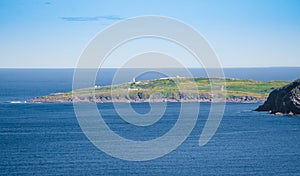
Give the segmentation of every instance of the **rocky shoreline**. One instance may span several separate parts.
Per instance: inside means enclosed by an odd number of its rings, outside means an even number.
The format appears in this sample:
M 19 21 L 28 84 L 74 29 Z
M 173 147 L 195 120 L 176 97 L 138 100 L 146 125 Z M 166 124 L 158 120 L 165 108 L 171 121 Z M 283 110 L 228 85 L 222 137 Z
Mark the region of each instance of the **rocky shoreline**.
M 259 98 L 246 96 L 242 97 L 236 97 L 226 98 L 226 102 L 224 99 L 213 99 L 209 98 L 193 99 L 169 99 L 165 98 L 155 99 L 129 99 L 123 98 L 119 99 L 107 97 L 99 98 L 82 98 L 84 99 L 76 98 L 54 98 L 56 97 L 51 98 L 47 97 L 36 97 L 30 100 L 29 100 L 25 102 L 32 103 L 65 103 L 82 102 L 86 102 L 107 103 L 115 102 L 126 103 L 132 103 L 153 102 L 225 102 L 246 103 L 255 103 L 262 102 L 266 101 L 266 98 Z
M 300 79 L 297 80 L 281 88 L 277 89 L 276 89 L 270 93 L 267 99 L 264 103 L 264 104 L 260 106 L 255 110 L 258 111 L 265 111 L 269 112 L 273 114 L 282 114 L 299 115 L 300 113 Z

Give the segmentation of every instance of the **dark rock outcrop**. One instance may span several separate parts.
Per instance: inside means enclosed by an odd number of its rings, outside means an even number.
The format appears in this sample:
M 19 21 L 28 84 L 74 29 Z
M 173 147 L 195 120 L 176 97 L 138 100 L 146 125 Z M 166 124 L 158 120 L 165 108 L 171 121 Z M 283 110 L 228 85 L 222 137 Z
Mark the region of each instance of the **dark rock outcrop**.
M 276 89 L 269 94 L 269 96 L 263 105 L 259 106 L 256 110 L 257 111 L 269 111 L 274 114 L 276 113 L 291 114 L 300 114 L 300 79 L 297 80 L 281 88 L 277 89 Z

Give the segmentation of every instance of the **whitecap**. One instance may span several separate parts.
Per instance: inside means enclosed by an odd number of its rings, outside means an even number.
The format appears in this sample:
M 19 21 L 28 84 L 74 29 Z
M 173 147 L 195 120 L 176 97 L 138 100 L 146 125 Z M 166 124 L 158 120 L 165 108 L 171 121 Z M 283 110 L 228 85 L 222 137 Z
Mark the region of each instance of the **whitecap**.
M 26 101 L 9 101 L 9 103 L 14 104 L 19 104 L 26 103 Z

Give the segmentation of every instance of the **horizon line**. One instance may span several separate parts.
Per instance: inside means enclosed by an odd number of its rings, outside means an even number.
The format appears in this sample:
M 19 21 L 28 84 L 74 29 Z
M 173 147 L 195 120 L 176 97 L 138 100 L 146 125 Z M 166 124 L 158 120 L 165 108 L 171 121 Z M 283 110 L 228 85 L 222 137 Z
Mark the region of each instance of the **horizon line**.
M 0 69 L 184 69 L 185 67 L 169 67 L 171 68 L 165 67 L 154 68 L 142 67 L 123 67 L 125 68 L 117 67 L 112 67 L 94 68 L 85 68 L 67 67 L 0 67 Z M 223 67 L 220 69 L 243 69 L 260 68 L 300 68 L 300 66 L 262 66 L 260 67 Z M 217 69 L 213 67 L 208 68 L 200 67 L 186 67 L 188 69 Z

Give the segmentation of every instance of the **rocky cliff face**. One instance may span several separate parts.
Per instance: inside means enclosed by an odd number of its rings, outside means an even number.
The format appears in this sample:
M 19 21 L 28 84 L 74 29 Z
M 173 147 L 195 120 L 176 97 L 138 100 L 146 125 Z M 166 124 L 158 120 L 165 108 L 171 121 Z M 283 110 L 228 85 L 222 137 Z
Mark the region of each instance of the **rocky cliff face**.
M 300 79 L 297 80 L 281 88 L 277 89 L 276 89 L 269 94 L 269 96 L 263 105 L 259 106 L 256 110 L 257 111 L 269 111 L 272 113 L 296 114 L 300 114 Z

